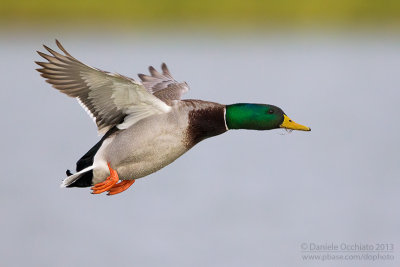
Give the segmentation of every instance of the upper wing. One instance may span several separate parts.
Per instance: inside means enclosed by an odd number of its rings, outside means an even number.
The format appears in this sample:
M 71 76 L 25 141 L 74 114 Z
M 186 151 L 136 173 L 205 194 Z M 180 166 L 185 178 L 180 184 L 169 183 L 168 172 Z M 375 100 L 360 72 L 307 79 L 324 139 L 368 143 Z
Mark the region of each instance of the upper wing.
M 60 43 L 56 40 L 56 44 L 65 55 L 63 55 L 45 46 L 45 49 L 52 54 L 50 55 L 38 51 L 39 55 L 46 59 L 49 62 L 35 62 L 43 68 L 37 69 L 46 80 L 55 88 L 71 97 L 75 97 L 94 119 L 97 125 L 99 133 L 103 134 L 112 127 L 117 125 L 121 129 L 125 129 L 142 119 L 152 115 L 165 113 L 170 111 L 171 107 L 147 91 L 143 84 L 127 77 L 117 74 L 109 73 L 89 66 L 82 63 L 73 57 L 64 49 Z
M 189 90 L 189 87 L 186 82 L 180 83 L 175 80 L 170 73 L 165 63 L 161 65 L 162 70 L 162 74 L 157 71 L 151 65 L 149 68 L 150 76 L 142 74 L 138 74 L 143 84 L 149 92 L 150 92 L 166 103 L 170 105 L 173 100 L 180 100 L 183 94 Z

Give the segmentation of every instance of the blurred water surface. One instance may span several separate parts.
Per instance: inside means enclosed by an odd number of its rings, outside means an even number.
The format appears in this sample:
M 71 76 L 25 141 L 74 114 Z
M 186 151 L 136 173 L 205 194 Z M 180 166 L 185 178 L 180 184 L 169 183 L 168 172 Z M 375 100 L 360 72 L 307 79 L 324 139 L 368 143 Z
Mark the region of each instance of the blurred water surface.
M 366 261 L 325 261 L 323 266 L 353 266 L 361 264 L 399 266 L 400 216 L 398 206 L 400 202 L 399 127 L 400 39 L 388 35 L 308 34 L 279 34 L 226 38 L 207 35 L 131 34 L 123 36 L 116 34 L 73 35 L 50 34 L 18 36 L 4 34 L 0 43 L 1 97 L 2 130 L 0 134 L 2 170 L 0 192 L 0 258 L 3 266 L 256 266 L 321 266 L 321 261 L 302 261 L 300 245 L 305 242 L 326 243 L 395 243 L 394 260 L 374 262 Z M 54 48 L 53 37 L 58 37 L 69 52 L 83 62 L 99 68 L 133 77 L 147 71 L 147 65 L 159 66 L 165 61 L 176 79 L 187 81 L 192 89 L 185 97 L 226 103 L 245 102 L 278 104 L 293 120 L 313 128 L 311 133 L 297 132 L 282 135 L 283 131 L 233 131 L 202 142 L 173 164 L 146 178 L 138 180 L 129 191 L 113 197 L 91 195 L 87 189 L 59 189 L 66 168 L 73 168 L 76 160 L 98 140 L 94 124 L 76 102 L 51 88 L 35 70 L 33 61 L 41 59 L 35 53 L 43 42 Z

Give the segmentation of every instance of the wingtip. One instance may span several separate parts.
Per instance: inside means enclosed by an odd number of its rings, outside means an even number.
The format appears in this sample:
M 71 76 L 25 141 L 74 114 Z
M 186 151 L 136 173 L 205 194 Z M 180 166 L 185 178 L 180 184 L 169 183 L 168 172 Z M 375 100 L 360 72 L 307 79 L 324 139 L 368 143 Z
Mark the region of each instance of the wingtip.
M 44 68 L 46 67 L 46 64 L 45 66 L 46 62 L 36 61 L 35 62 L 36 64 Z
M 45 69 L 43 68 L 36 68 L 35 70 L 39 72 L 40 73 L 45 73 Z M 37 64 L 36 61 L 35 63 Z
M 59 39 L 55 39 L 55 42 L 58 48 L 61 48 L 59 49 L 64 50 L 63 46 L 61 44 L 58 40 Z
M 141 80 L 141 81 L 145 82 L 150 80 L 153 76 L 150 76 L 145 74 L 139 73 L 138 76 Z
M 43 58 L 47 60 L 46 57 L 47 55 L 44 53 L 38 50 L 37 49 L 36 53 Z M 36 64 L 38 64 L 38 61 L 35 61 Z M 43 45 L 44 47 L 46 46 L 44 45 Z
M 49 52 L 54 55 L 54 51 L 50 48 L 44 44 L 43 43 L 43 47 Z M 42 54 L 45 54 L 43 53 L 39 53 L 42 57 Z
M 39 71 L 39 72 L 43 73 L 43 71 L 45 68 L 44 64 L 46 64 L 45 62 L 35 61 L 33 62 L 42 68 L 36 68 L 35 70 Z
M 65 53 L 65 55 L 70 56 L 68 57 L 72 57 L 66 50 L 58 40 L 59 39 L 55 39 L 55 42 L 57 46 L 61 51 Z
M 166 75 L 170 77 L 171 78 L 172 78 L 171 74 L 165 62 L 164 62 L 161 64 L 161 68 L 163 72 L 163 75 Z
M 46 59 L 48 58 L 46 58 L 48 55 L 40 51 L 37 51 L 38 54 L 42 57 Z M 49 48 L 44 45 L 43 45 L 48 51 Z

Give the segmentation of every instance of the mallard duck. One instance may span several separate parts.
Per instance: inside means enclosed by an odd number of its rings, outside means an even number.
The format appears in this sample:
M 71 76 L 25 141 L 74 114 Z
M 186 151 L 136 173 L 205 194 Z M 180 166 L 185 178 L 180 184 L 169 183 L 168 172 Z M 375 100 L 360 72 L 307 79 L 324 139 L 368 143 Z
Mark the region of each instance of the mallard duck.
M 76 99 L 93 119 L 102 138 L 83 156 L 76 162 L 76 173 L 72 174 L 69 170 L 65 171 L 67 175 L 61 187 L 91 187 L 93 195 L 108 192 L 108 195 L 114 195 L 125 191 L 138 179 L 153 173 L 170 164 L 195 145 L 204 139 L 218 135 L 234 129 L 268 130 L 280 128 L 305 131 L 310 131 L 310 128 L 293 122 L 279 107 L 273 105 L 242 103 L 227 105 L 202 100 L 180 99 L 189 89 L 187 82 L 178 82 L 172 76 L 165 63 L 161 64 L 162 74 L 150 65 L 149 69 L 150 75 L 138 74 L 141 82 L 119 74 L 110 73 L 84 64 L 69 54 L 56 39 L 57 46 L 64 54 L 55 51 L 44 45 L 49 54 L 38 52 L 47 62 L 35 62 L 42 67 L 37 69 L 49 84 L 61 92 Z

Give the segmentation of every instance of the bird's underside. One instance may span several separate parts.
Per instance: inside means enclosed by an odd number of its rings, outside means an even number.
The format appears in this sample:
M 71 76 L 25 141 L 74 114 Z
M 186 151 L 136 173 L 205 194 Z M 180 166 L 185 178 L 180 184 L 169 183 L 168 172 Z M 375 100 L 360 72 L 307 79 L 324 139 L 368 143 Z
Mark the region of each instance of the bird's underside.
M 224 122 L 224 106 L 220 104 L 197 100 L 182 100 L 173 105 L 171 111 L 165 114 L 155 115 L 144 119 L 127 129 L 119 132 L 107 139 L 94 158 L 94 166 L 105 165 L 105 162 L 109 162 L 115 168 L 122 179 L 137 179 L 148 175 L 166 166 L 171 163 L 200 141 L 206 138 L 225 132 L 226 128 Z M 108 172 L 105 168 L 93 169 L 94 177 L 94 183 L 101 181 Z
M 139 74 L 140 82 L 124 76 L 103 71 L 84 64 L 72 57 L 57 40 L 57 45 L 64 55 L 44 46 L 50 54 L 38 52 L 47 62 L 35 62 L 42 67 L 37 69 L 41 74 L 52 86 L 68 96 L 76 98 L 83 107 L 94 120 L 98 128 L 99 133 L 104 135 L 102 139 L 77 162 L 76 174 L 67 171 L 68 176 L 63 183 L 64 187 L 91 187 L 94 194 L 106 192 L 111 195 L 122 192 L 131 186 L 135 180 L 154 172 L 171 163 L 198 142 L 205 138 L 225 132 L 224 106 L 219 104 L 197 100 L 181 100 L 182 95 L 189 90 L 188 84 L 178 82 L 172 77 L 166 65 L 162 63 L 162 73 L 157 72 L 153 67 L 149 67 L 150 75 Z M 204 124 L 204 117 L 208 122 Z

